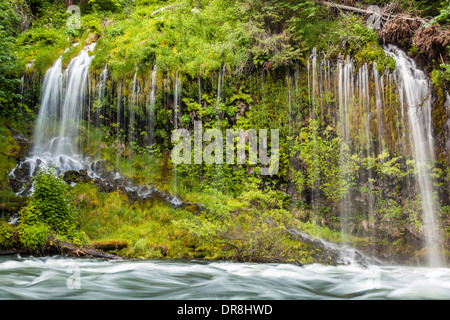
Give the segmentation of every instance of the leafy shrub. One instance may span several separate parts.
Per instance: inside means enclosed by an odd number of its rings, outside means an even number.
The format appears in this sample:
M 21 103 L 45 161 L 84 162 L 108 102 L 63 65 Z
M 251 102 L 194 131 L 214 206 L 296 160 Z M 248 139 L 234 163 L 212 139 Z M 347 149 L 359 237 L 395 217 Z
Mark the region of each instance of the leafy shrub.
M 15 43 L 15 32 L 14 28 L 19 20 L 18 18 L 7 2 L 2 1 L 0 4 L 0 82 L 0 95 L 1 113 L 8 114 L 10 109 L 8 104 L 11 104 L 20 97 L 17 93 L 20 82 L 19 78 L 23 67 L 18 59 L 16 54 L 12 49 Z
M 51 234 L 64 237 L 79 242 L 82 236 L 76 229 L 77 226 L 75 212 L 66 197 L 67 187 L 64 181 L 57 176 L 53 169 L 42 169 L 34 179 L 34 191 L 28 204 L 21 211 L 18 225 L 21 243 L 27 248 L 34 250 L 40 245 L 44 243 L 44 234 Z
M 48 238 L 49 230 L 49 226 L 41 222 L 31 225 L 26 225 L 21 228 L 20 237 L 20 242 L 24 248 L 30 250 L 34 251 L 40 248 L 43 248 Z
M 15 242 L 15 238 L 14 236 L 16 231 L 14 226 L 5 222 L 6 221 L 0 221 L 0 247 L 5 248 L 9 248 L 14 246 Z

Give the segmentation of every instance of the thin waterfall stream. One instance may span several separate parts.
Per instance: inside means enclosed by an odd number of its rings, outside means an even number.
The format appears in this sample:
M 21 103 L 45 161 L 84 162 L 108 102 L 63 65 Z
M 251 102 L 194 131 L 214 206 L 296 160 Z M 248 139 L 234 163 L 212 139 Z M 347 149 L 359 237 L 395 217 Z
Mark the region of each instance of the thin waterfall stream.
M 393 46 L 388 46 L 386 52 L 394 58 L 396 62 L 395 79 L 400 91 L 404 93 L 405 98 L 402 103 L 407 111 L 410 124 L 410 131 L 414 152 L 414 157 L 417 168 L 417 182 L 422 202 L 422 211 L 427 252 L 430 266 L 437 267 L 442 266 L 443 262 L 442 249 L 440 245 L 441 232 L 437 225 L 436 216 L 436 205 L 433 196 L 433 187 L 431 179 L 431 168 L 434 158 L 433 135 L 432 137 L 433 128 L 431 114 L 431 94 L 429 82 L 422 71 L 417 68 L 415 62 L 402 51 Z

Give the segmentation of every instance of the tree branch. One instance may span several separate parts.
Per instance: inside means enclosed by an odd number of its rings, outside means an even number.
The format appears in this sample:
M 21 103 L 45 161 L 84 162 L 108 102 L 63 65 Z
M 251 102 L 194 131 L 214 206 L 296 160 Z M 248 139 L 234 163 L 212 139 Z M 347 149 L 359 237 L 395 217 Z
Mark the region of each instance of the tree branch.
M 343 10 L 355 12 L 370 15 L 376 14 L 374 11 L 351 6 L 333 3 L 334 2 L 324 1 L 319 0 L 315 2 L 319 5 L 324 5 L 334 7 Z M 399 14 L 393 15 L 390 13 L 385 13 L 383 9 L 380 12 L 381 19 L 385 20 L 389 20 L 390 17 L 394 18 L 398 18 L 406 20 L 419 21 L 423 23 L 426 23 L 430 21 L 429 19 L 426 19 L 418 17 L 410 17 L 403 14 Z
M 151 15 L 155 15 L 162 11 L 166 10 L 166 9 L 182 6 L 182 4 L 172 4 L 170 5 L 169 5 L 160 9 L 157 10 L 152 13 L 151 14 Z

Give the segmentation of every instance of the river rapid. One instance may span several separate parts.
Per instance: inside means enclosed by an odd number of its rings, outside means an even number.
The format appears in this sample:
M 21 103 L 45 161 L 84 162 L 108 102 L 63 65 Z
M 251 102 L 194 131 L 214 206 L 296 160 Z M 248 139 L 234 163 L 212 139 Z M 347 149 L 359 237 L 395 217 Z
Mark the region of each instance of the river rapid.
M 53 257 L 40 258 L 14 256 L 16 257 L 0 257 L 0 300 L 41 300 L 140 300 L 144 299 L 159 300 L 280 300 L 381 299 L 385 300 L 402 299 L 430 299 L 445 300 L 450 299 L 450 269 L 400 266 L 325 266 L 316 264 L 301 266 L 290 264 L 261 264 L 222 262 L 146 260 L 134 261 L 110 261 Z

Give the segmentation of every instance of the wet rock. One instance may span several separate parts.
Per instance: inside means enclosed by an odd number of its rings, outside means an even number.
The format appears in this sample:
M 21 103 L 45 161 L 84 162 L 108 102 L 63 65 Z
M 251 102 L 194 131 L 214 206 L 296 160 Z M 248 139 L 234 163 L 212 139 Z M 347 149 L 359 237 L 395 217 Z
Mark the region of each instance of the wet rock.
M 202 210 L 201 206 L 194 204 L 187 204 L 182 208 L 185 210 L 193 214 L 194 215 L 198 216 L 202 211 L 201 208 Z
M 65 172 L 63 176 L 63 180 L 68 184 L 75 183 L 85 183 L 93 180 L 89 177 L 86 170 L 80 170 L 78 171 L 74 170 L 70 170 Z
M 14 139 L 19 148 L 17 151 L 16 156 L 15 156 L 18 161 L 24 161 L 26 157 L 29 152 L 31 146 L 31 142 L 26 138 L 20 135 L 16 135 L 15 134 Z M 17 150 L 13 150 L 11 150 L 14 152 Z
M 91 165 L 91 170 L 101 177 L 104 178 L 112 173 L 107 171 L 107 167 L 105 161 L 101 160 L 100 160 L 93 162 Z
M 311 239 L 305 236 L 296 230 L 292 229 L 285 231 L 290 235 L 292 240 L 298 241 L 304 243 L 309 248 L 314 250 L 312 257 L 316 263 L 331 265 L 338 265 L 339 251 L 335 249 L 331 248 L 325 246 L 323 242 L 318 239 Z
M 15 178 L 19 180 L 22 180 L 30 176 L 31 166 L 30 162 L 26 161 L 27 162 L 23 162 L 19 165 L 16 168 L 13 172 L 14 179 Z

